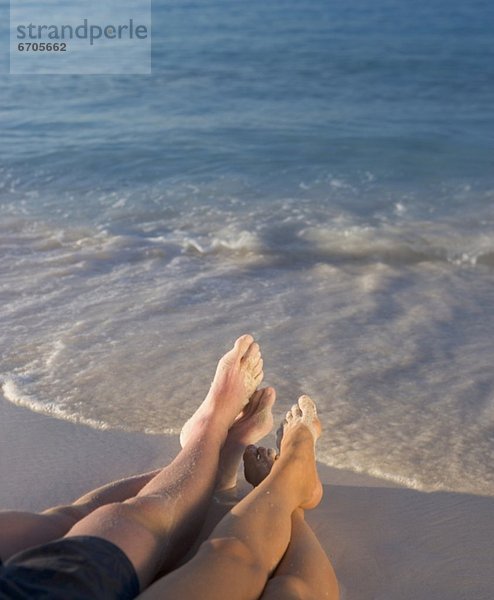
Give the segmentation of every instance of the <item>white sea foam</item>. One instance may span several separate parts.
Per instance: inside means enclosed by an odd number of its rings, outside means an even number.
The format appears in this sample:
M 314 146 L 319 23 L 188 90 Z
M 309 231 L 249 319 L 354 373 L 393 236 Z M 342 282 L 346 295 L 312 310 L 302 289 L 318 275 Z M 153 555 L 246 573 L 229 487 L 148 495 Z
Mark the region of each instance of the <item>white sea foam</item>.
M 1 382 L 2 393 L 5 399 L 18 406 L 24 407 L 38 413 L 49 415 L 54 417 L 68 420 L 72 422 L 84 424 L 102 430 L 108 429 L 108 424 L 104 422 L 86 418 L 79 413 L 62 409 L 58 404 L 50 402 L 43 402 L 38 400 L 34 397 L 21 391 L 22 383 L 19 379 L 12 378 L 8 378 Z
M 329 463 L 403 479 L 414 485 L 489 493 L 494 489 L 492 459 L 494 211 L 493 140 L 487 129 L 492 120 L 493 88 L 486 77 L 492 71 L 492 56 L 485 50 L 492 28 L 477 3 L 456 3 L 453 11 L 443 10 L 446 3 L 427 3 L 412 12 L 407 2 L 379 2 L 363 16 L 343 3 L 320 2 L 306 10 L 298 3 L 264 3 L 261 11 L 244 2 L 249 17 L 236 38 L 238 53 L 216 43 L 226 31 L 237 31 L 239 12 L 214 3 L 211 21 L 223 30 L 202 32 L 185 3 L 174 3 L 174 17 L 184 21 L 181 39 L 190 38 L 185 61 L 168 43 L 156 45 L 156 60 L 163 66 L 138 93 L 122 93 L 130 81 L 123 77 L 101 79 L 88 93 L 83 78 L 6 78 L 1 92 L 8 107 L 0 116 L 3 144 L 0 150 L 0 329 L 1 377 L 15 382 L 18 394 L 32 402 L 97 422 L 137 429 L 178 428 L 204 394 L 216 360 L 236 335 L 247 330 L 257 334 L 265 351 L 267 377 L 279 389 L 278 417 L 302 390 L 316 396 L 328 433 L 321 441 L 321 457 Z M 266 22 L 278 43 L 266 44 Z M 419 63 L 409 50 L 422 43 Z M 166 25 L 168 10 L 154 15 Z M 325 35 L 336 22 L 339 36 Z M 395 24 L 383 29 L 383 19 Z
M 251 331 L 258 336 L 265 354 L 267 381 L 278 389 L 277 419 L 302 391 L 317 398 L 327 432 L 320 444 L 320 459 L 328 464 L 379 475 L 414 487 L 494 494 L 494 477 L 488 458 L 492 453 L 492 339 L 494 294 L 491 283 L 494 251 L 489 218 L 476 225 L 454 222 L 433 223 L 406 218 L 404 222 L 364 222 L 340 211 L 316 218 L 301 204 L 284 199 L 277 214 L 247 207 L 245 213 L 200 208 L 200 215 L 178 214 L 165 220 L 136 223 L 119 230 L 106 224 L 72 227 L 18 217 L 0 224 L 1 319 L 6 325 L 1 331 L 3 393 L 13 403 L 93 426 L 176 433 L 206 392 L 217 359 L 240 332 Z

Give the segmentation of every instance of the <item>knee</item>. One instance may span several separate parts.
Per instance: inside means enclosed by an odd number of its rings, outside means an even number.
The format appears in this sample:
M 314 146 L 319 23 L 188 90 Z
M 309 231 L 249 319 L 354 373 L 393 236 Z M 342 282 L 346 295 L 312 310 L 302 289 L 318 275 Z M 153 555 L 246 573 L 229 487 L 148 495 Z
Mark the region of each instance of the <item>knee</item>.
M 240 563 L 248 569 L 257 570 L 259 566 L 258 562 L 249 547 L 236 537 L 223 537 L 221 538 L 215 538 L 207 540 L 201 545 L 201 551 L 205 553 L 214 555 L 217 559 L 232 561 L 230 562 Z
M 50 519 L 54 523 L 68 530 L 90 513 L 83 506 L 73 505 L 63 505 L 45 510 L 41 514 Z
M 168 534 L 173 524 L 173 511 L 168 511 L 164 509 L 163 497 L 156 495 L 135 496 L 122 502 L 117 502 L 100 507 L 94 512 L 103 518 L 109 518 L 115 521 L 130 523 L 145 530 L 154 536 L 160 537 L 164 534 Z
M 276 576 L 269 580 L 262 596 L 263 600 L 316 600 L 309 587 L 303 580 L 296 576 L 292 575 L 282 575 Z
M 76 524 L 71 530 L 71 535 L 99 535 L 100 537 L 115 536 L 115 532 L 118 531 L 118 535 L 122 537 L 132 535 L 141 535 L 145 532 L 155 538 L 159 537 L 159 529 L 158 520 L 153 511 L 144 503 L 118 502 L 104 505 L 95 510 L 85 519 Z
M 116 502 L 112 503 L 106 504 L 97 508 L 88 515 L 92 522 L 101 523 L 112 522 L 116 522 L 126 518 L 130 518 L 133 512 L 131 508 L 126 507 L 123 503 Z
M 259 583 L 263 587 L 268 576 L 267 569 L 260 559 L 262 557 L 257 557 L 247 545 L 237 538 L 233 537 L 224 537 L 206 540 L 201 546 L 199 552 L 207 556 L 207 560 L 213 560 L 218 563 L 234 572 L 240 569 L 243 573 L 247 573 L 252 584 Z

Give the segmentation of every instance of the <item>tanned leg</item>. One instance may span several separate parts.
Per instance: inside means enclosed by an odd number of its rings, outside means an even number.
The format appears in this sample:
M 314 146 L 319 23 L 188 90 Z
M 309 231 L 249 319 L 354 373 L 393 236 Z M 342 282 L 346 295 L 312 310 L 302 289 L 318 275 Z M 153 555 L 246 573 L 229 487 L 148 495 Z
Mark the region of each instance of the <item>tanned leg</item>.
M 200 529 L 209 505 L 214 488 L 219 461 L 220 450 L 225 442 L 228 431 L 263 378 L 262 363 L 259 347 L 248 334 L 236 341 L 233 349 L 220 360 L 209 392 L 204 401 L 188 423 L 184 447 L 172 463 L 166 467 L 143 488 L 136 497 L 121 503 L 111 504 L 96 510 L 73 527 L 66 537 L 86 535 L 100 537 L 117 545 L 128 557 L 136 570 L 142 589 L 149 584 L 160 569 L 168 569 L 190 546 Z
M 18 511 L 0 511 L 0 559 L 4 562 L 11 556 L 21 551 L 34 546 L 44 544 L 64 536 L 76 523 L 96 509 L 104 505 L 116 502 L 121 502 L 137 495 L 142 488 L 158 474 L 159 470 L 135 476 L 110 483 L 88 493 L 71 504 L 51 508 L 38 513 Z
M 292 526 L 290 543 L 284 555 L 261 596 L 261 600 L 338 600 L 339 596 L 338 585 L 334 571 L 328 558 L 311 528 L 305 521 L 303 509 L 297 508 L 292 515 Z M 277 457 L 274 449 L 257 448 L 249 445 L 244 455 L 245 473 L 246 479 L 256 487 L 269 473 Z
M 297 508 L 308 509 L 318 505 L 322 495 L 322 487 L 317 474 L 314 444 L 320 433 L 320 424 L 316 414 L 315 405 L 309 397 L 303 396 L 290 412 L 290 417 L 285 420 L 280 454 L 269 474 L 253 491 L 236 505 L 220 522 L 192 560 L 155 583 L 142 594 L 142 598 L 180 598 L 184 600 L 194 600 L 199 597 L 203 600 L 257 600 L 263 592 L 268 579 L 276 569 L 290 542 L 292 526 L 292 514 Z

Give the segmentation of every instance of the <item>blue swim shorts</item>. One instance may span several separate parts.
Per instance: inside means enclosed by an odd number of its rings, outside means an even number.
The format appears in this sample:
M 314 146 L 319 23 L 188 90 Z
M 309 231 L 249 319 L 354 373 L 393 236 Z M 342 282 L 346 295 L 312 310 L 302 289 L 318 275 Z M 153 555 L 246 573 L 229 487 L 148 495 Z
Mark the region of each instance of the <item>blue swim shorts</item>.
M 7 600 L 113 600 L 130 600 L 139 594 L 139 583 L 134 567 L 123 551 L 112 543 L 101 538 L 90 536 L 76 536 L 58 540 L 20 552 L 0 565 L 0 600 Z

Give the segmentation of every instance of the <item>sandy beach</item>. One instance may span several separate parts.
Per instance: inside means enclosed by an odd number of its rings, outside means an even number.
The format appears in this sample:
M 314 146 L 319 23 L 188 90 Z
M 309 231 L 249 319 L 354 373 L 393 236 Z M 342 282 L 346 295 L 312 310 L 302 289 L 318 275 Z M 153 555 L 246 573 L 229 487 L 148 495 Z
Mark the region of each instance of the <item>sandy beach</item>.
M 341 586 L 342 598 L 348 600 L 434 600 L 491 600 L 494 592 L 494 498 L 452 493 L 423 493 L 391 485 L 384 481 L 320 465 L 325 492 L 322 504 L 307 516 L 334 564 Z M 107 481 L 155 468 L 169 461 L 179 447 L 178 437 L 150 435 L 112 430 L 99 430 L 46 416 L 8 403 L 2 398 L 0 402 L 0 507 L 37 510 L 62 502 L 68 502 L 84 492 Z
M 494 600 L 494 81 L 493 10 L 486 0 L 311 2 L 203 0 L 199 2 L 72 2 L 12 2 L 0 36 L 0 211 L 0 508 L 36 511 L 72 501 L 102 484 L 166 466 L 180 448 L 178 432 L 207 390 L 213 367 L 240 334 L 251 333 L 262 348 L 266 386 L 276 388 L 275 421 L 279 421 L 300 394 L 315 399 L 325 432 L 316 448 L 325 497 L 307 516 L 334 565 L 344 600 Z M 148 30 L 147 38 L 90 40 L 78 35 L 86 26 L 125 30 L 129 21 Z M 56 41 L 61 24 L 68 41 Z M 274 433 L 262 445 L 275 445 Z

